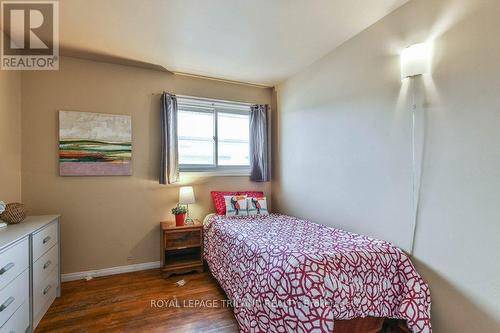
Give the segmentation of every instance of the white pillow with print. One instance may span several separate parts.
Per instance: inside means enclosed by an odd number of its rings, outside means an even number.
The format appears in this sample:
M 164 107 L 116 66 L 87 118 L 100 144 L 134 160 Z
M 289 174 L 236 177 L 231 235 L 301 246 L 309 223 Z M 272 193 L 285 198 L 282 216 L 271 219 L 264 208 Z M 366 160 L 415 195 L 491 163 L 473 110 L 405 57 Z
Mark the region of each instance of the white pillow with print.
M 241 195 L 239 196 L 224 196 L 226 209 L 226 216 L 246 216 L 248 215 L 247 208 L 247 199 L 246 195 Z
M 269 215 L 269 213 L 267 207 L 267 201 L 266 197 L 247 197 L 247 203 L 248 215 Z

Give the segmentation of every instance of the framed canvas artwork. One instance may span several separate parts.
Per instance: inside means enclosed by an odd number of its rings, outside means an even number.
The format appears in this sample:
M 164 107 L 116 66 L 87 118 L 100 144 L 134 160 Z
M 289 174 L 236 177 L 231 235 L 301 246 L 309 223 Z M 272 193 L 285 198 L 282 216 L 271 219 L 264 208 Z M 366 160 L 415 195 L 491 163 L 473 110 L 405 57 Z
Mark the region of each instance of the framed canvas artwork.
M 59 111 L 59 152 L 60 176 L 120 176 L 131 175 L 132 139 L 131 116 L 85 112 Z

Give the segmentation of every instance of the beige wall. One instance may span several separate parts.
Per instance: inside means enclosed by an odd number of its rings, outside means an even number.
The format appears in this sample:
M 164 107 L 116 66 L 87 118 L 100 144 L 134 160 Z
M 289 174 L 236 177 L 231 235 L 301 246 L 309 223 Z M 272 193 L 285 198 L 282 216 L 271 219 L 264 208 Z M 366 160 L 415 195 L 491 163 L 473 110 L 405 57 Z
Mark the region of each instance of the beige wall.
M 414 260 L 423 276 L 430 283 L 433 300 L 432 314 L 435 333 L 500 332 L 500 267 L 497 255 L 500 251 L 499 199 L 500 195 L 500 115 L 499 107 L 500 45 L 496 31 L 500 31 L 500 0 L 413 0 L 380 21 L 278 87 L 278 125 L 274 146 L 279 148 L 273 186 L 274 207 L 284 212 L 308 218 L 324 223 L 390 240 L 408 250 L 412 235 L 411 144 L 411 115 L 408 105 L 408 82 L 400 81 L 399 54 L 404 46 L 434 38 L 435 53 L 432 78 L 426 77 L 423 82 L 425 89 L 426 134 L 421 203 L 416 239 Z
M 159 221 L 171 219 L 170 210 L 178 201 L 178 186 L 160 186 L 157 180 L 159 169 L 159 94 L 151 95 L 165 90 L 180 94 L 248 102 L 271 103 L 271 90 L 267 89 L 180 76 L 138 68 L 67 58 L 63 58 L 58 72 L 27 72 L 22 74 L 23 117 L 22 130 L 23 139 L 22 188 L 23 199 L 31 214 L 62 213 L 62 272 L 67 273 L 159 260 Z M 58 177 L 58 110 L 87 111 L 131 115 L 133 130 L 133 177 Z M 270 185 L 249 182 L 248 177 L 213 177 L 186 181 L 182 184 L 193 184 L 198 204 L 191 205 L 193 217 L 203 218 L 205 214 L 213 210 L 209 194 L 210 190 L 263 190 L 270 194 Z
M 20 72 L 0 70 L 0 201 L 9 202 L 19 202 L 21 199 L 21 76 Z

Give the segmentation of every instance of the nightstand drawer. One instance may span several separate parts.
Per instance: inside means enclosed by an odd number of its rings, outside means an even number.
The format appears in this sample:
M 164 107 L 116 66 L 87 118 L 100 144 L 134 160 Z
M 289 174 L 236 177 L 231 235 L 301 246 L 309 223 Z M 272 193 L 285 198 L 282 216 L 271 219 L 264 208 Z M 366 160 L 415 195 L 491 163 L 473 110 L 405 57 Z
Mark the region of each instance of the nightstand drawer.
M 200 230 L 181 230 L 177 231 L 167 232 L 165 236 L 165 249 L 169 250 L 170 249 L 177 249 L 193 247 L 200 246 L 201 244 L 201 234 Z

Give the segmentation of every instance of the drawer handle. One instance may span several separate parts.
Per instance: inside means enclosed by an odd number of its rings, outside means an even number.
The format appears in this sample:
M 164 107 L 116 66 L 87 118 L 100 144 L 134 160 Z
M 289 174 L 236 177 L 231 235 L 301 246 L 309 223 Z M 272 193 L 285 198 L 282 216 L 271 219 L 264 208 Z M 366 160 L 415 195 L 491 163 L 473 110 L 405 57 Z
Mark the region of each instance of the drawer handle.
M 14 302 L 15 298 L 11 296 L 11 297 L 8 298 L 4 303 L 0 305 L 0 312 L 4 311 L 8 306 Z
M 43 268 L 44 270 L 49 267 L 52 263 L 51 260 L 49 260 L 44 264 Z
M 0 270 L 0 275 L 2 275 L 15 266 L 16 265 L 12 262 L 9 263 L 2 268 Z
M 49 292 L 52 287 L 53 286 L 49 285 L 43 290 L 43 295 L 45 295 Z
M 43 244 L 45 244 L 50 241 L 51 237 L 52 236 L 48 236 L 43 239 Z

